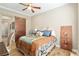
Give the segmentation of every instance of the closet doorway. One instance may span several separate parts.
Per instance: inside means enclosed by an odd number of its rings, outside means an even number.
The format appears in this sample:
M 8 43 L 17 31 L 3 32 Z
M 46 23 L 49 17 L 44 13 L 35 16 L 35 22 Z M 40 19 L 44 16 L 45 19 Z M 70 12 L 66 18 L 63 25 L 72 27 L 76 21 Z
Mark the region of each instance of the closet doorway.
M 12 31 L 10 27 L 12 26 L 10 26 L 13 21 L 13 18 L 12 17 L 4 16 L 2 15 L 0 19 L 0 33 L 1 41 L 5 43 L 5 46 L 8 46 L 9 44 L 9 39 L 10 41 L 9 36 L 11 32 Z

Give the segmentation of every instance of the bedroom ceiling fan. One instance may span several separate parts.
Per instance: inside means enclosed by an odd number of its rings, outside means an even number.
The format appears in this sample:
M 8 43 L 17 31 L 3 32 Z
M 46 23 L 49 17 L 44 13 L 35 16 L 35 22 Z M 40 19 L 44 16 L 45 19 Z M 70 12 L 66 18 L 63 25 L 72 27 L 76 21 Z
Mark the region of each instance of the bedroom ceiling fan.
M 23 11 L 27 9 L 31 10 L 34 14 L 35 10 L 33 9 L 41 9 L 41 7 L 33 6 L 32 3 L 24 4 L 26 3 L 18 3 L 24 6 L 26 6 L 23 10 L 22 8 Z

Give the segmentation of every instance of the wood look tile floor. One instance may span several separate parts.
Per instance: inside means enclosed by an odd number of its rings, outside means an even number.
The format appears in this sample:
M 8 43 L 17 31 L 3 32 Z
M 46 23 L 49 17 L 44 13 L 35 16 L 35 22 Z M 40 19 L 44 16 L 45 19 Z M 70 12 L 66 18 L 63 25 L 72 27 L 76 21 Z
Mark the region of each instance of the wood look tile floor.
M 21 52 L 16 49 L 13 49 L 9 52 L 10 56 L 24 56 Z

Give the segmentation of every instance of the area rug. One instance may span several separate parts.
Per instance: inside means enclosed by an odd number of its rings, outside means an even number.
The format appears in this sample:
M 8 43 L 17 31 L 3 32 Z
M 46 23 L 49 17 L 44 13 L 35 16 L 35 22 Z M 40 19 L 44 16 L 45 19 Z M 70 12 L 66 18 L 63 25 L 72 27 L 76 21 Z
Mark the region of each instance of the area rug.
M 66 50 L 56 47 L 50 51 L 47 56 L 70 56 L 70 51 Z
M 9 54 L 6 48 L 4 43 L 2 42 L 0 42 L 0 56 L 4 56 L 9 55 Z

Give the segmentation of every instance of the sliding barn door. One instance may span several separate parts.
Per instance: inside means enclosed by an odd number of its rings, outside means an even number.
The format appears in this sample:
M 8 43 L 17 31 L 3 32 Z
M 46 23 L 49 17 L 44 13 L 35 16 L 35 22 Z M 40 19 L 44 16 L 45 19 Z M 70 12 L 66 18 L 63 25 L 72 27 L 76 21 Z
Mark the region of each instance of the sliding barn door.
M 26 19 L 24 18 L 19 17 L 15 17 L 15 41 L 17 46 L 18 42 L 18 41 L 21 36 L 25 36 L 26 34 Z

